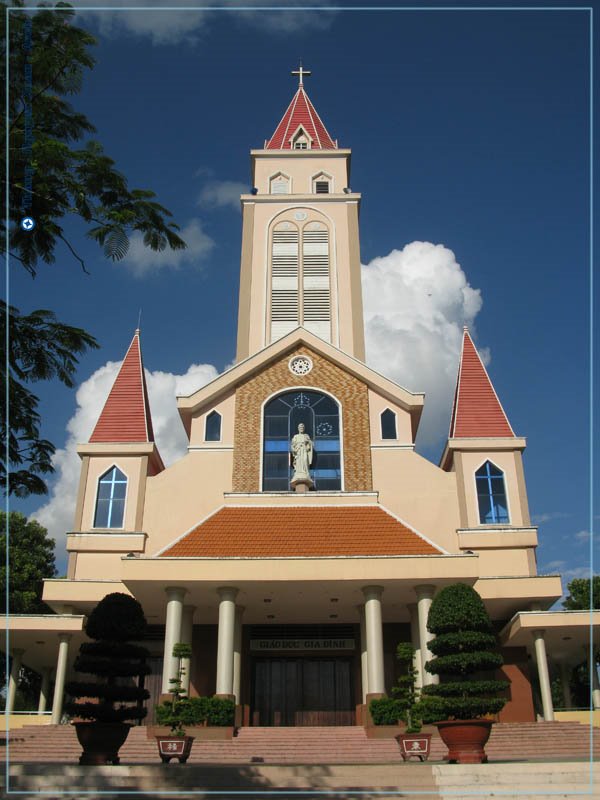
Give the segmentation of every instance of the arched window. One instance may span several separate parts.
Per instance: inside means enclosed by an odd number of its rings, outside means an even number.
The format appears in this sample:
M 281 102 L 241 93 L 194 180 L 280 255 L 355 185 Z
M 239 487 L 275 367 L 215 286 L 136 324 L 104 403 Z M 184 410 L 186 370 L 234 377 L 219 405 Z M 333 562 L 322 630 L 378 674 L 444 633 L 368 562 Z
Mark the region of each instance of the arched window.
M 396 414 L 388 408 L 381 413 L 381 439 L 393 440 L 397 439 L 396 420 Z
M 291 438 L 297 432 L 299 423 L 303 423 L 314 444 L 313 460 L 310 472 L 316 490 L 341 490 L 340 428 L 338 404 L 329 396 L 316 391 L 294 390 L 279 395 L 267 403 L 264 410 L 263 491 L 289 491 L 292 472 L 291 468 L 290 447 Z
M 216 411 L 212 411 L 207 415 L 205 423 L 205 441 L 221 441 L 221 415 Z
M 99 479 L 94 521 L 94 528 L 121 528 L 123 524 L 125 502 L 127 486 L 127 477 L 114 465 L 110 470 L 105 473 Z
M 480 524 L 509 523 L 504 476 L 504 472 L 487 460 L 475 473 L 477 490 Z

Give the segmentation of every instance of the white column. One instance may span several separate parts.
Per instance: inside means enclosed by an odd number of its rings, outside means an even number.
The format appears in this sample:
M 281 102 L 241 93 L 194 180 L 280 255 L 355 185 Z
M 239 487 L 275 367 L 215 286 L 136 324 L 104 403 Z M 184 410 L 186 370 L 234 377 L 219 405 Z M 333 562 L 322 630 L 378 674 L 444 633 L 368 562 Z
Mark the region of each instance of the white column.
M 5 714 L 8 715 L 14 711 L 14 707 L 19 680 L 19 676 L 22 663 L 23 649 L 16 648 L 12 650 L 12 655 L 11 668 L 9 677 L 8 688 L 5 706 Z
M 362 698 L 362 702 L 366 704 L 366 698 L 369 692 L 368 681 L 368 656 L 366 636 L 365 609 L 365 605 L 359 605 L 358 607 L 360 623 L 360 643 L 361 665 Z
M 233 587 L 220 587 L 217 591 L 219 598 L 219 612 L 217 658 L 216 695 L 233 695 L 233 662 L 235 619 L 235 600 L 238 590 Z
M 536 660 L 542 701 L 544 721 L 554 721 L 554 714 L 549 673 L 544 635 L 544 630 L 539 629 L 532 631 L 532 635 L 534 643 Z
M 559 661 L 559 666 L 562 688 L 563 700 L 564 708 L 571 709 L 573 705 L 572 697 L 570 687 L 570 678 L 571 670 L 564 660 Z
M 71 638 L 71 634 L 58 634 L 59 643 L 54 690 L 52 710 L 51 723 L 56 725 L 60 724 L 62 713 L 64 697 L 64 689 L 68 663 L 69 642 Z
M 242 653 L 242 620 L 244 611 L 244 607 L 236 605 L 235 616 L 233 655 L 233 692 L 236 704 L 240 704 L 241 700 L 241 675 Z
M 410 617 L 411 642 L 415 651 L 413 665 L 417 672 L 415 679 L 415 689 L 421 689 L 424 681 L 423 676 L 423 665 L 421 657 L 420 640 L 418 614 L 417 609 L 417 605 L 415 603 L 407 605 Z
M 193 637 L 193 618 L 195 610 L 195 606 L 184 606 L 182 612 L 181 629 L 179 641 L 191 646 Z M 191 658 L 186 658 L 182 660 L 183 673 L 182 678 L 182 687 L 188 696 L 189 694 L 191 663 Z
M 179 661 L 172 656 L 174 645 L 181 641 L 181 630 L 183 610 L 183 599 L 187 589 L 180 587 L 167 587 L 165 590 L 167 597 L 164 651 L 162 686 L 162 693 L 166 694 L 172 691 L 171 679 L 177 677 L 177 673 Z
M 422 665 L 423 685 L 433 684 L 439 682 L 439 676 L 427 672 L 425 668 L 426 663 L 431 660 L 433 656 L 428 647 L 428 643 L 435 637 L 427 630 L 427 623 L 429 611 L 435 591 L 435 586 L 431 585 L 420 585 L 415 587 L 415 592 L 417 596 L 417 607 L 419 634 L 420 652 Z
M 50 668 L 43 668 L 41 674 L 42 679 L 41 684 L 38 707 L 38 714 L 42 714 L 46 711 L 49 692 L 50 680 L 50 675 L 51 671 Z
M 362 589 L 365 600 L 365 624 L 366 632 L 368 671 L 368 684 L 369 694 L 385 694 L 383 642 L 382 615 L 381 597 L 383 592 L 383 586 L 367 586 Z

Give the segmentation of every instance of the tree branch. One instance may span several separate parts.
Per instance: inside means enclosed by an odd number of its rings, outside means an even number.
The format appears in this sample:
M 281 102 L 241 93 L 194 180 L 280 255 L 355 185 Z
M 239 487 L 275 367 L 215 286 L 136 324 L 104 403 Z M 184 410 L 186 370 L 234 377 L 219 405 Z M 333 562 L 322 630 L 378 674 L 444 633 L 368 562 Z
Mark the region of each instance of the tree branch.
M 56 236 L 60 239 L 66 244 L 71 253 L 80 263 L 83 271 L 86 275 L 90 275 L 90 272 L 86 268 L 85 263 L 82 258 L 78 255 L 74 249 L 65 237 L 60 233 Z

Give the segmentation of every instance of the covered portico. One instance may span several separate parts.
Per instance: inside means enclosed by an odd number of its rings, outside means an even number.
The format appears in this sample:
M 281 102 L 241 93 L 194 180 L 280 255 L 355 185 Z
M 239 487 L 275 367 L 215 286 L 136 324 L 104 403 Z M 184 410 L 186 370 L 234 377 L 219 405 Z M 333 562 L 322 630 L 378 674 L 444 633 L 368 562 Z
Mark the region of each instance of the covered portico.
M 500 633 L 500 641 L 503 646 L 524 646 L 536 662 L 544 720 L 550 721 L 555 719 L 554 707 L 551 688 L 551 667 L 554 667 L 560 676 L 563 689 L 563 704 L 566 709 L 573 708 L 568 679 L 569 669 L 585 660 L 587 660 L 591 683 L 592 710 L 600 710 L 600 685 L 597 668 L 593 655 L 593 641 L 597 642 L 600 629 L 600 611 L 553 611 L 533 610 L 517 612 Z
M 62 716 L 65 683 L 72 653 L 77 651 L 85 636 L 83 629 L 85 616 L 69 614 L 46 615 L 14 615 L 4 618 L 7 634 L 7 645 L 11 659 L 11 666 L 6 697 L 5 714 L 9 717 L 13 714 L 21 669 L 24 665 L 40 674 L 42 679 L 37 712 L 40 716 L 46 714 L 50 700 L 52 700 L 50 721 L 54 724 L 58 724 Z M 51 680 L 54 679 L 54 692 L 50 699 Z

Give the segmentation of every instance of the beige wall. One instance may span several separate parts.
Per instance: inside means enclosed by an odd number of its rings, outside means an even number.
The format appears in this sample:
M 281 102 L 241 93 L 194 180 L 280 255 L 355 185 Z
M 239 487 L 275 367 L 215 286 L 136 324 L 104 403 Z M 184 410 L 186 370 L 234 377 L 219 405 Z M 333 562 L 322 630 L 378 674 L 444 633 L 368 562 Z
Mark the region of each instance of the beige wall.
M 371 440 L 371 445 L 385 446 L 412 445 L 413 441 L 411 427 L 411 418 L 409 413 L 398 405 L 393 403 L 369 389 L 368 395 L 369 401 L 369 409 Z M 387 409 L 389 409 L 396 414 L 396 430 L 397 436 L 396 440 L 384 440 L 381 436 L 381 413 Z
M 146 554 L 153 554 L 169 544 L 200 522 L 210 513 L 223 504 L 223 493 L 232 490 L 232 450 L 207 449 L 191 452 L 160 474 L 148 479 L 143 527 L 148 536 Z
M 387 508 L 436 544 L 450 552 L 455 553 L 459 551 L 456 530 L 459 523 L 455 475 L 442 470 L 411 450 L 384 448 L 374 448 L 372 452 L 373 488 L 379 492 L 380 502 Z
M 229 393 L 213 405 L 207 407 L 193 416 L 191 424 L 190 443 L 190 447 L 201 447 L 206 449 L 233 446 L 234 430 L 235 400 L 235 392 L 232 388 Z M 205 439 L 205 433 L 206 417 L 213 411 L 217 411 L 221 416 L 221 437 L 220 441 L 211 441 L 207 442 Z
M 313 177 L 323 172 L 332 177 L 330 192 L 340 194 L 348 185 L 348 167 L 350 150 L 340 150 L 334 153 L 315 150 L 302 152 L 286 151 L 276 155 L 271 152 L 253 152 L 253 163 L 254 185 L 258 190 L 259 195 L 270 194 L 270 178 L 280 173 L 287 175 L 291 181 L 290 194 L 313 194 Z
M 105 552 L 78 552 L 77 557 L 74 580 L 118 580 L 121 575 L 121 559 L 125 554 L 121 552 L 107 553 Z

